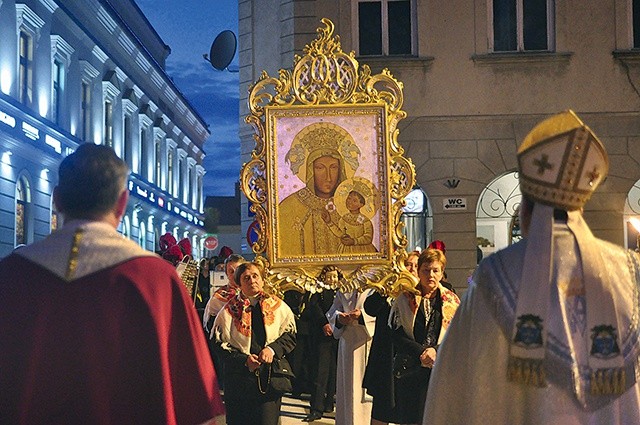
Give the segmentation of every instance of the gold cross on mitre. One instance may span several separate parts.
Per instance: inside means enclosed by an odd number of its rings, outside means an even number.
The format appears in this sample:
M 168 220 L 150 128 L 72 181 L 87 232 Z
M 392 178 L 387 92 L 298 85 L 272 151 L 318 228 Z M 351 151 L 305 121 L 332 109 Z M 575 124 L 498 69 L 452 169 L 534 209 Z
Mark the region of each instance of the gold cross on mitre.
M 553 169 L 553 165 L 552 164 L 548 162 L 548 157 L 549 158 L 547 154 L 542 154 L 540 159 L 535 159 L 533 160 L 533 164 L 538 167 L 538 174 L 541 175 L 547 170 L 549 170 Z

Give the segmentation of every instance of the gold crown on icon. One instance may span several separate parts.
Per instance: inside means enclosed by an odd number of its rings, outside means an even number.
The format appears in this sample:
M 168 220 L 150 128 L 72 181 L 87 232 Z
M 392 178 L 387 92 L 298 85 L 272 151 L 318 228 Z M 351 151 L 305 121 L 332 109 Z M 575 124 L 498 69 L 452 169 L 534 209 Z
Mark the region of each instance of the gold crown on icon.
M 518 149 L 519 177 L 521 193 L 538 202 L 569 211 L 581 209 L 607 174 L 609 166 L 608 156 L 603 144 L 589 128 L 577 116 L 573 111 L 568 110 L 544 120 L 531 130 Z

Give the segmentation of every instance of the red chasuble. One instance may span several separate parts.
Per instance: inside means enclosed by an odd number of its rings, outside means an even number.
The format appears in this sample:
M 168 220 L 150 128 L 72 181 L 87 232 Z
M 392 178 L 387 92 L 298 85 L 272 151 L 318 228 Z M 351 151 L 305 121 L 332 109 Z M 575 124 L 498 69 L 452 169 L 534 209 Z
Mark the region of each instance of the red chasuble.
M 111 255 L 116 262 L 104 260 L 115 251 L 110 248 L 130 241 L 111 239 L 113 246 L 100 247 L 99 239 L 87 237 L 76 259 L 85 265 L 78 277 L 60 276 L 60 272 L 69 262 L 59 261 L 64 265 L 57 271 L 50 260 L 41 260 L 53 247 L 45 240 L 30 251 L 28 246 L 0 261 L 0 424 L 199 424 L 224 413 L 213 367 L 197 314 L 185 289 L 171 265 L 155 255 L 130 256 L 125 254 L 136 249 L 129 245 L 121 246 L 120 255 Z M 86 261 L 101 265 L 96 271 L 86 266 Z M 56 247 L 68 257 L 69 251 L 58 243 Z

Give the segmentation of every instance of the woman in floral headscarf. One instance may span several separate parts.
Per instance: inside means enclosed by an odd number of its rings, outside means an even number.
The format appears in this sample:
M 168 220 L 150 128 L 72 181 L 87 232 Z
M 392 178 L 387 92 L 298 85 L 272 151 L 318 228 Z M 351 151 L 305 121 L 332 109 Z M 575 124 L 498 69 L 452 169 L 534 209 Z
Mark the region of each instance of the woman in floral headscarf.
M 227 421 L 228 425 L 264 424 L 278 425 L 282 394 L 268 385 L 269 366 L 276 359 L 281 359 L 295 348 L 295 318 L 290 308 L 280 298 L 266 294 L 263 289 L 263 271 L 260 263 L 246 262 L 238 265 L 235 272 L 235 280 L 239 285 L 240 289 L 218 314 L 213 325 L 217 351 L 224 361 L 224 398 L 227 411 Z

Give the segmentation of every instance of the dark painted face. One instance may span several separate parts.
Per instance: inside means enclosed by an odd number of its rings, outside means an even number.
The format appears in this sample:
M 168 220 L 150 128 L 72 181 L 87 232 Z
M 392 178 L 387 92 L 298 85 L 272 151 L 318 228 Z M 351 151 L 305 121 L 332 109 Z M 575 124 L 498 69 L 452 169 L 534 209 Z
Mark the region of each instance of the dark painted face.
M 314 183 L 315 195 L 322 198 L 328 198 L 332 197 L 338 184 L 338 180 L 340 176 L 340 161 L 336 158 L 329 156 L 322 156 L 313 161 Z

